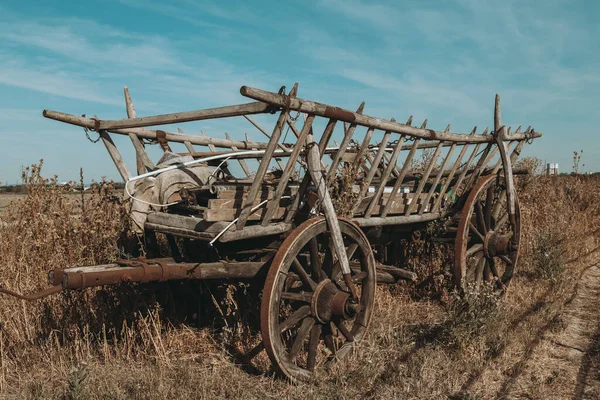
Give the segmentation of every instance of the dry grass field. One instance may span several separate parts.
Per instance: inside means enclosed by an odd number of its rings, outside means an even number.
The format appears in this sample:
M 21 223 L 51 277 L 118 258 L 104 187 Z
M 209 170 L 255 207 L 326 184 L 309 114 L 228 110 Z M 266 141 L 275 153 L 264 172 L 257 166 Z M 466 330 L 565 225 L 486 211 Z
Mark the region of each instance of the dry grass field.
M 576 395 L 595 397 L 586 387 L 593 387 L 598 378 L 600 325 L 594 319 L 595 335 L 578 350 L 584 355 L 567 369 L 558 361 L 554 350 L 562 344 L 552 338 L 571 329 L 573 308 L 585 293 L 580 278 L 597 279 L 587 275 L 588 267 L 600 261 L 600 181 L 599 177 L 569 176 L 554 177 L 528 176 L 518 181 L 522 213 L 523 234 L 520 264 L 507 296 L 501 301 L 484 293 L 457 297 L 449 289 L 449 268 L 438 262 L 444 249 L 427 242 L 410 250 L 410 264 L 420 274 L 418 287 L 402 283 L 378 288 L 376 310 L 368 336 L 350 359 L 322 372 L 312 384 L 291 385 L 273 376 L 265 353 L 260 354 L 250 366 L 237 363 L 236 352 L 256 344 L 260 282 L 247 285 L 181 283 L 96 289 L 81 293 L 67 292 L 31 304 L 0 296 L 0 396 L 4 398 L 125 399 L 198 398 L 387 398 L 460 399 L 519 398 L 533 399 L 570 398 Z M 66 194 L 56 183 L 42 179 L 37 166 L 27 172 L 28 195 L 4 210 L 0 219 L 8 224 L 0 225 L 0 284 L 26 293 L 46 286 L 46 272 L 50 267 L 92 264 L 109 261 L 127 250 L 121 245 L 127 236 L 125 208 L 108 184 L 96 186 L 86 198 Z M 73 213 L 74 201 L 81 212 Z M 202 313 L 194 312 L 200 303 Z

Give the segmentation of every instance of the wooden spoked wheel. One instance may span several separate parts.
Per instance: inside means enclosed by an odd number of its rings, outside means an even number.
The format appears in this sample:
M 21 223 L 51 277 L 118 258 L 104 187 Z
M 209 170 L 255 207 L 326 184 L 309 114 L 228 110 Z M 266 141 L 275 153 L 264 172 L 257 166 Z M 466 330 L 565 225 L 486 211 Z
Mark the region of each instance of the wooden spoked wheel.
M 353 300 L 350 291 L 344 282 L 325 218 L 320 217 L 308 220 L 295 229 L 285 240 L 273 260 L 265 284 L 261 306 L 261 332 L 265 349 L 276 369 L 291 381 L 306 381 L 312 378 L 314 370 L 350 353 L 354 343 L 363 338 L 367 330 L 373 309 L 376 280 L 375 262 L 369 242 L 360 229 L 349 221 L 340 219 L 339 223 L 352 271 L 352 280 L 356 285 L 359 293 L 357 301 Z
M 465 289 L 469 286 L 473 289 L 478 290 L 484 282 L 490 283 L 496 293 L 500 294 L 504 293 L 513 276 L 518 260 L 520 237 L 520 211 L 518 199 L 515 199 L 516 210 L 515 219 L 511 222 L 506 204 L 506 188 L 504 184 L 504 179 L 492 175 L 483 178 L 474 186 L 465 203 L 457 232 L 455 254 L 455 275 L 456 283 L 459 288 Z

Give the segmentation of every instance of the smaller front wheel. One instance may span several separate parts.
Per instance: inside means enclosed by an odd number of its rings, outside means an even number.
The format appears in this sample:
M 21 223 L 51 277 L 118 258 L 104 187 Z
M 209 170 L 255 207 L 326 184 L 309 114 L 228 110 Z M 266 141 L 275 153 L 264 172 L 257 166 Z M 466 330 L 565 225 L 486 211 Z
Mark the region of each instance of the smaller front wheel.
M 351 278 L 358 288 L 358 301 L 352 300 L 352 296 L 342 277 L 340 266 L 325 219 L 321 217 L 308 220 L 295 229 L 285 240 L 273 260 L 265 284 L 261 306 L 261 332 L 266 351 L 277 370 L 292 381 L 307 381 L 312 377 L 315 369 L 331 361 L 348 355 L 354 343 L 363 338 L 367 330 L 373 309 L 376 280 L 375 262 L 369 242 L 361 230 L 349 221 L 339 219 L 340 226 L 352 272 Z

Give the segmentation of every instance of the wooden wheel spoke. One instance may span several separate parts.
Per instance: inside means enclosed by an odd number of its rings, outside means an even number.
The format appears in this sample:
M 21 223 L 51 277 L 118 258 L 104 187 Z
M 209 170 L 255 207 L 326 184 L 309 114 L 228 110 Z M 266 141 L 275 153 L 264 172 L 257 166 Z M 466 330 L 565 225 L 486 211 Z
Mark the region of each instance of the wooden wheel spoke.
M 292 265 L 292 267 L 293 271 L 297 274 L 302 283 L 309 288 L 314 291 L 314 290 L 317 285 L 317 283 L 310 277 L 301 264 L 298 260 L 297 258 L 294 258 Z
M 325 276 L 327 273 L 331 274 L 333 270 L 335 261 L 334 258 L 333 242 L 330 240 L 328 243 L 327 250 L 325 251 L 325 255 L 322 266 L 321 268 Z
M 489 261 L 489 267 L 494 277 L 499 279 L 500 277 L 497 270 L 494 259 L 492 257 Z
M 482 278 L 484 282 L 488 282 L 490 279 L 490 260 L 486 258 L 485 261 Z
M 339 261 L 333 266 L 331 274 L 331 280 L 334 282 L 340 281 L 338 280 L 341 279 L 341 266 Z M 346 247 L 346 253 L 349 261 L 353 256 L 358 248 L 358 245 L 355 243 L 353 243 Z
M 506 197 L 506 190 L 502 190 L 502 191 L 499 196 L 498 199 L 497 203 L 494 205 L 492 213 L 492 219 L 497 220 L 499 216 L 502 207 L 505 201 Z
M 504 255 L 500 255 L 499 258 L 503 260 L 503 261 L 509 265 L 513 265 L 513 261 L 508 256 Z
M 319 253 L 317 237 L 313 237 L 309 242 L 310 263 L 312 270 L 312 277 L 316 282 L 320 282 L 323 278 L 323 274 L 321 262 Z
M 315 368 L 318 350 L 318 346 L 320 341 L 322 328 L 322 324 L 314 324 L 311 330 L 310 335 L 308 348 L 307 369 L 311 371 Z
M 478 252 L 482 251 L 483 249 L 483 244 L 480 244 L 478 243 L 469 248 L 466 253 L 466 257 L 468 257 L 472 256 Z
M 492 229 L 491 224 L 493 200 L 494 200 L 494 188 L 495 187 L 491 186 L 487 189 L 485 203 L 483 211 L 484 219 L 485 226 L 488 231 Z
M 483 213 L 483 209 L 480 201 L 476 201 L 475 204 L 476 219 L 477 227 L 480 233 L 484 234 L 488 232 L 485 225 L 485 221 Z
M 478 228 L 474 226 L 472 222 L 469 222 L 469 227 L 470 231 L 474 233 L 482 243 L 485 241 L 485 237 L 483 235 L 478 229 Z
M 331 327 L 329 323 L 327 323 L 323 326 L 322 333 L 326 347 L 330 350 L 330 351 L 334 356 L 336 354 L 336 350 L 335 345 L 333 340 L 333 336 Z
M 467 269 L 466 274 L 467 280 L 471 280 L 476 279 L 477 274 L 476 276 L 478 266 L 480 262 L 483 257 L 483 254 L 478 254 L 480 255 L 476 256 L 472 263 L 469 264 L 473 267 Z
M 480 286 L 480 283 L 483 279 L 483 273 L 486 262 L 486 258 L 482 256 L 479 260 L 475 271 L 475 283 L 477 290 Z
M 288 330 L 297 324 L 301 320 L 307 317 L 311 314 L 311 310 L 310 306 L 306 305 L 301 307 L 289 316 L 284 322 L 280 324 L 280 332 L 282 333 Z
M 352 280 L 354 283 L 358 283 L 362 282 L 366 277 L 367 279 L 368 273 L 365 271 L 361 271 L 352 276 Z
M 281 298 L 284 299 L 294 301 L 300 301 L 310 303 L 312 298 L 312 294 L 310 293 L 298 293 L 288 292 L 284 292 L 281 294 Z
M 354 337 L 352 334 L 344 324 L 345 323 L 341 320 L 335 320 L 334 323 L 340 332 L 345 338 L 348 342 L 352 342 L 354 341 Z
M 289 353 L 289 358 L 293 361 L 302 347 L 305 340 L 308 336 L 315 323 L 315 318 L 309 317 L 303 320 L 301 325 L 297 333 L 297 335 L 293 343 Z

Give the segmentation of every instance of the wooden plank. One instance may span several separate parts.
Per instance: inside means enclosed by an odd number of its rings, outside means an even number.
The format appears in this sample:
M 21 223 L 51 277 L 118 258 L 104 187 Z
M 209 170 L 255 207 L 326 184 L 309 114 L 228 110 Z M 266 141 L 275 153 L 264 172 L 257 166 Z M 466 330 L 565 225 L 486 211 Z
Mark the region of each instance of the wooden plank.
M 427 193 L 423 193 L 417 198 L 414 193 L 400 193 L 390 201 L 389 200 L 391 193 L 385 193 L 378 201 L 372 210 L 371 216 L 377 216 L 383 214 L 384 211 L 387 204 L 389 204 L 386 215 L 401 214 L 406 213 L 408 207 L 417 199 L 416 202 L 417 206 L 424 206 L 425 211 L 427 212 L 431 211 L 435 200 L 431 198 L 427 199 L 428 195 Z M 364 213 L 372 201 L 372 197 L 365 197 L 355 210 L 355 216 L 358 216 Z
M 232 221 L 236 218 L 240 217 L 242 209 L 241 208 L 235 209 L 207 209 L 203 214 L 203 219 L 209 222 L 228 221 Z M 266 213 L 266 208 L 261 208 L 248 214 L 247 221 L 257 221 L 262 219 Z M 272 219 L 281 219 L 285 212 L 285 207 L 278 207 L 275 211 L 273 215 Z
M 126 183 L 131 176 L 131 175 L 120 153 L 108 133 L 104 131 L 100 131 L 99 134 L 102 140 L 118 171 L 122 178 Z
M 272 201 L 268 205 L 267 210 L 261 223 L 262 227 L 269 224 L 275 213 L 282 196 L 289 182 L 289 179 L 293 171 L 298 157 L 305 144 L 307 136 L 310 132 L 315 116 L 310 114 L 304 124 L 304 125 L 286 165 L 283 171 Z
M 226 199 L 212 199 L 208 200 L 208 204 L 207 208 L 215 210 L 224 209 L 240 209 L 244 202 L 245 198 L 241 197 Z M 292 203 L 290 198 L 282 198 L 279 202 L 279 206 L 285 207 Z M 264 200 L 271 200 L 272 196 L 268 198 L 261 198 L 256 200 L 253 206 L 260 204 Z M 272 202 L 270 201 L 269 204 Z

